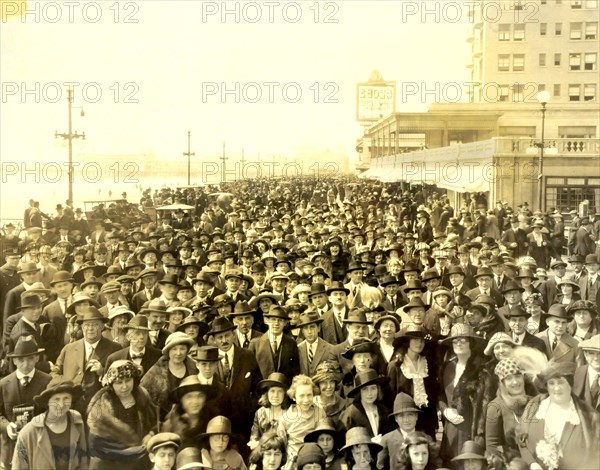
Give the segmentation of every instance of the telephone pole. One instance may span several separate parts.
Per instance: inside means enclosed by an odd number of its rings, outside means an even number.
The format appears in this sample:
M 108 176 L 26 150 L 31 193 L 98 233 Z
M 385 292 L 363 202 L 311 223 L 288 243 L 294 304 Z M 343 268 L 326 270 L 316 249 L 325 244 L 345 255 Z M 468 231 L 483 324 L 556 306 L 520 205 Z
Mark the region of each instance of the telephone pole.
M 55 138 L 61 138 L 68 141 L 68 195 L 69 201 L 73 202 L 73 182 L 74 178 L 73 161 L 73 154 L 72 143 L 73 139 L 81 139 L 85 140 L 85 132 L 79 134 L 76 130 L 74 134 L 72 130 L 72 125 L 73 93 L 73 89 L 70 87 L 67 88 L 68 112 L 68 133 L 59 133 L 55 130 Z M 81 117 L 85 115 L 82 108 L 78 107 L 81 111 Z
M 188 186 L 192 185 L 191 184 L 191 170 L 190 157 L 196 155 L 190 151 L 190 140 L 191 132 L 189 129 L 187 133 L 188 137 L 188 148 L 187 152 L 184 152 L 183 155 L 188 157 L 187 158 L 188 163 L 187 176 L 188 176 L 187 181 Z
M 220 159 L 221 161 L 222 159 L 222 182 L 226 182 L 226 163 L 225 163 L 228 158 L 225 155 L 225 142 L 223 142 L 222 158 L 221 156 Z

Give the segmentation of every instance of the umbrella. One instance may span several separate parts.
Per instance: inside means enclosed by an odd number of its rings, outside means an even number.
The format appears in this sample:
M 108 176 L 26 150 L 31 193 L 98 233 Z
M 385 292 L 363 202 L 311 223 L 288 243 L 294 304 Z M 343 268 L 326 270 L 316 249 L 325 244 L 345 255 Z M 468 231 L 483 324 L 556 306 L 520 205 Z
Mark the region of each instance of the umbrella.
M 176 203 L 157 208 L 156 210 L 172 210 L 170 211 L 179 210 L 192 210 L 196 208 L 193 206 L 188 205 L 184 204 Z

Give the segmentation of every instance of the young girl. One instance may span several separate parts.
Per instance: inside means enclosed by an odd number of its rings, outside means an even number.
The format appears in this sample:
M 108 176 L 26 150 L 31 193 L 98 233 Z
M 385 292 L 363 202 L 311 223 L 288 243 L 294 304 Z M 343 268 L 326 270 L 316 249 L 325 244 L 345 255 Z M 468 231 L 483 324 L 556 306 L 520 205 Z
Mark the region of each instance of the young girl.
M 235 450 L 229 449 L 229 445 L 232 434 L 231 429 L 231 421 L 227 418 L 223 416 L 217 416 L 209 421 L 205 433 L 200 436 L 203 438 L 202 449 L 202 458 L 208 462 L 213 470 L 248 470 L 240 454 Z
M 250 470 L 279 470 L 285 467 L 286 461 L 286 448 L 285 443 L 282 438 L 277 435 L 275 431 L 271 431 L 264 434 L 250 456 L 249 460 L 250 464 Z
M 288 388 L 287 379 L 283 373 L 274 372 L 270 374 L 266 380 L 259 382 L 258 386 L 263 392 L 262 396 L 259 400 L 261 407 L 256 411 L 251 432 L 251 439 L 248 445 L 251 449 L 254 449 L 263 435 L 271 431 L 276 431 L 279 420 L 289 405 L 289 401 L 286 393 Z
M 331 469 L 340 468 L 344 458 L 340 457 L 336 459 L 336 456 L 340 447 L 340 432 L 336 429 L 334 421 L 330 418 L 326 418 L 319 422 L 315 430 L 305 436 L 304 443 L 316 443 L 322 450 L 325 456 L 326 469 Z

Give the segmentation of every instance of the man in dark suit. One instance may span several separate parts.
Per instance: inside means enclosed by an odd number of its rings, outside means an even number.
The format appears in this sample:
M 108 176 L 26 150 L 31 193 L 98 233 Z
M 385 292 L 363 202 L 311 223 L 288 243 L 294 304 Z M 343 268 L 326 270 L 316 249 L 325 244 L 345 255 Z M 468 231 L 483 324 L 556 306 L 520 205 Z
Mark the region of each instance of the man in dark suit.
M 150 328 L 149 337 L 151 345 L 160 350 L 164 347 L 166 340 L 170 333 L 163 327 L 165 327 L 167 311 L 167 305 L 157 297 L 149 302 L 141 309 L 139 313 L 147 316 L 148 320 L 148 327 Z
M 233 331 L 236 327 L 226 317 L 218 317 L 212 323 L 212 329 L 207 333 L 208 337 L 212 337 L 222 356 L 218 366 L 218 372 L 220 380 L 228 389 L 231 397 L 232 421 L 237 428 L 234 430 L 249 439 L 253 419 L 260 393 L 257 385 L 262 379 L 260 368 L 253 353 L 234 344 Z
M 385 294 L 381 303 L 381 306 L 388 312 L 396 312 L 398 309 L 406 304 L 402 296 L 399 292 L 400 286 L 400 281 L 395 276 L 387 275 L 381 280 L 380 285 L 384 290 Z
M 513 341 L 517 344 L 534 348 L 545 354 L 546 354 L 546 347 L 544 341 L 531 334 L 527 330 L 527 321 L 530 315 L 527 312 L 521 305 L 517 305 L 504 312 L 504 317 L 505 317 L 510 329 L 509 333 L 512 337 Z
M 69 380 L 78 385 L 82 385 L 84 390 L 84 398 L 79 409 L 84 412 L 91 397 L 101 388 L 100 380 L 104 372 L 108 356 L 120 349 L 120 345 L 102 336 L 102 332 L 107 321 L 95 306 L 86 307 L 80 318 L 76 322 L 82 326 L 83 338 L 64 346 L 51 373 L 55 377 L 59 377 L 63 380 Z
M 368 326 L 371 322 L 368 321 L 364 312 L 360 310 L 355 310 L 350 313 L 344 321 L 348 329 L 348 336 L 346 340 L 340 344 L 334 345 L 330 353 L 328 360 L 332 360 L 337 361 L 341 368 L 343 373 L 346 374 L 351 371 L 353 365 L 352 361 L 344 356 L 344 353 L 351 348 L 356 340 L 368 340 Z
M 5 325 L 8 317 L 16 313 L 21 303 L 21 294 L 30 288 L 33 283 L 39 280 L 38 278 L 40 270 L 34 262 L 27 262 L 22 265 L 20 270 L 16 272 L 21 278 L 22 282 L 7 292 L 4 307 L 2 324 Z
M 221 380 L 218 373 L 220 361 L 224 358 L 219 354 L 219 350 L 216 346 L 210 345 L 198 347 L 191 356 L 196 363 L 199 372 L 198 377 L 201 384 L 210 385 L 215 389 L 215 398 L 207 403 L 210 417 L 221 415 L 231 419 L 232 414 L 231 407 L 231 397 L 228 389 Z
M 4 307 L 7 294 L 10 290 L 18 286 L 21 282 L 21 277 L 17 274 L 19 261 L 21 256 L 17 248 L 12 248 L 4 251 L 3 255 L 6 261 L 5 264 L 0 267 L 0 307 Z M 2 333 L 3 323 L 1 323 L 4 317 L 0 315 L 0 334 Z
M 161 292 L 157 284 L 158 276 L 158 270 L 151 268 L 147 268 L 139 273 L 138 280 L 141 280 L 142 285 L 140 291 L 133 295 L 131 308 L 135 313 L 139 312 L 144 304 L 155 298 L 160 298 Z
M 42 328 L 40 324 L 40 319 L 42 311 L 42 302 L 40 297 L 36 294 L 28 292 L 23 292 L 20 306 L 18 307 L 18 311 L 21 315 L 11 329 L 6 331 L 5 340 L 5 344 L 6 352 L 9 353 L 13 351 L 18 341 L 21 336 L 31 336 L 35 340 L 37 344 L 42 344 Z
M 314 308 L 306 311 L 301 315 L 297 326 L 301 331 L 304 340 L 299 343 L 298 347 L 300 363 L 300 373 L 312 377 L 316 372 L 317 366 L 322 362 L 327 360 L 333 348 L 331 344 L 319 337 L 321 325 L 324 321 L 319 315 Z
M 583 351 L 587 364 L 577 368 L 574 376 L 573 393 L 580 398 L 597 411 L 600 411 L 600 334 L 579 343 L 579 348 Z
M 24 423 L 18 426 L 15 419 L 14 407 L 30 407 L 29 420 L 43 410 L 34 409 L 34 397 L 44 391 L 51 379 L 50 375 L 38 370 L 35 366 L 44 350 L 39 348 L 36 342 L 32 339 L 20 339 L 17 343 L 14 352 L 8 355 L 14 363 L 16 370 L 7 376 L 0 380 L 0 453 L 1 457 L 0 464 L 7 470 L 11 468 L 11 461 L 18 430 Z
M 474 301 L 479 295 L 486 295 L 491 297 L 496 303 L 496 307 L 501 307 L 504 303 L 504 298 L 502 293 L 492 287 L 494 276 L 492 269 L 488 267 L 482 267 L 477 270 L 475 277 L 478 287 L 471 289 L 465 294 Z
M 293 377 L 300 373 L 300 366 L 298 348 L 296 341 L 288 335 L 282 333 L 289 320 L 288 314 L 284 308 L 278 305 L 272 305 L 267 313 L 264 313 L 265 324 L 268 326 L 268 331 L 260 337 L 255 339 L 250 342 L 249 350 L 254 353 L 263 377 L 267 377 L 274 372 L 278 372 L 282 373 L 288 377 Z
M 581 221 L 580 226 L 577 230 L 575 234 L 575 243 L 574 254 L 578 254 L 585 257 L 590 254 L 594 254 L 596 250 L 596 246 L 595 241 L 593 237 L 592 230 L 592 225 L 588 217 L 584 217 Z
M 347 306 L 347 297 L 349 290 L 340 282 L 335 281 L 326 292 L 329 297 L 329 300 L 332 306 L 323 316 L 322 335 L 323 339 L 332 345 L 336 345 L 345 342 L 348 332 L 344 321 L 347 317 L 349 310 Z
M 259 338 L 263 335 L 260 332 L 253 328 L 255 311 L 244 300 L 236 303 L 233 311 L 229 316 L 229 318 L 237 328 L 234 331 L 234 343 L 238 346 L 245 348 L 249 347 L 252 340 Z
M 560 291 L 557 286 L 557 285 L 565 276 L 568 264 L 561 260 L 557 260 L 552 262 L 550 266 L 552 274 L 545 282 L 541 283 L 537 290 L 542 294 L 546 307 L 553 303 L 556 296 Z
M 124 359 L 131 360 L 142 367 L 143 371 L 142 376 L 155 364 L 162 355 L 162 351 L 154 347 L 149 344 L 149 335 L 150 329 L 148 326 L 148 318 L 144 315 L 136 314 L 124 328 L 126 332 L 126 337 L 129 342 L 129 346 L 113 353 L 109 355 L 106 361 L 105 370 L 109 369 L 111 364 L 115 361 Z
M 554 304 L 549 307 L 546 322 L 549 328 L 538 334 L 536 336 L 544 341 L 547 358 L 556 362 L 575 362 L 576 360 L 578 342 L 570 335 L 566 332 L 568 321 L 571 319 L 566 310 L 566 306 L 562 304 Z
M 579 293 L 582 300 L 587 300 L 593 302 L 597 305 L 600 305 L 600 273 L 599 275 L 600 262 L 598 256 L 594 254 L 586 255 L 585 264 L 587 273 L 579 278 L 578 283 L 580 289 Z
M 53 277 L 50 284 L 54 291 L 57 295 L 57 299 L 45 306 L 42 311 L 42 322 L 49 322 L 54 325 L 56 333 L 56 340 L 49 344 L 45 344 L 46 348 L 48 360 L 55 362 L 64 344 L 64 337 L 66 326 L 66 310 L 72 302 L 72 291 L 76 282 L 68 271 L 58 271 Z

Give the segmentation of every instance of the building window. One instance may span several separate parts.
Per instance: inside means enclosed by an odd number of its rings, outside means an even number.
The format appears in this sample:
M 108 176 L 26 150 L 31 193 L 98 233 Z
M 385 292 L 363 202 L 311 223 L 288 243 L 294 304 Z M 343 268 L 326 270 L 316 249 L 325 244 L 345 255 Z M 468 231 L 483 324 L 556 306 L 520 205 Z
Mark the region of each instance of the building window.
M 514 84 L 513 87 L 513 102 L 523 102 L 524 100 L 524 95 L 523 93 L 524 89 L 524 85 L 520 84 Z
M 559 84 L 554 84 L 553 89 L 553 96 L 556 97 L 560 97 L 561 89 L 561 85 Z
M 524 41 L 525 37 L 525 24 L 515 24 L 514 27 L 513 36 L 513 40 L 516 41 Z
M 560 178 L 546 178 L 546 207 L 556 207 L 560 212 L 565 213 L 570 210 L 578 208 L 579 204 L 585 200 L 589 201 L 590 205 L 589 207 L 590 211 L 597 212 L 600 207 L 600 191 L 593 178 L 570 178 L 566 179 Z
M 547 33 L 547 24 L 545 23 L 540 23 L 540 34 L 541 36 L 545 36 Z
M 523 54 L 514 54 L 513 57 L 513 71 L 517 72 L 518 71 L 524 71 L 525 55 Z
M 585 53 L 584 60 L 584 69 L 588 71 L 592 71 L 596 70 L 597 54 L 595 53 Z
M 571 0 L 571 9 L 581 9 L 582 7 L 582 0 Z
M 508 24 L 500 24 L 498 33 L 499 35 L 499 41 L 509 41 L 510 39 L 510 25 Z
M 590 39 L 595 40 L 593 39 L 597 39 L 598 26 L 598 22 L 587 22 L 585 26 L 585 38 L 586 40 Z
M 581 85 L 579 84 L 570 84 L 569 87 L 569 101 L 580 101 L 580 91 Z
M 498 97 L 498 101 L 503 102 L 507 102 L 509 98 L 509 86 L 507 85 L 499 85 Z
M 538 93 L 542 91 L 545 91 L 546 89 L 546 85 L 544 84 L 538 84 Z
M 580 40 L 582 37 L 582 24 L 581 22 L 577 22 L 575 23 L 570 23 L 570 36 L 569 36 L 571 40 Z
M 572 71 L 576 71 L 581 70 L 581 54 L 579 53 L 573 53 L 569 54 L 569 69 Z
M 546 66 L 546 54 L 544 53 L 540 53 L 539 56 L 539 66 Z
M 558 36 L 562 35 L 562 23 L 556 23 L 555 26 L 555 35 Z
M 595 101 L 596 99 L 596 84 L 584 84 L 584 101 Z
M 510 55 L 508 54 L 500 54 L 498 57 L 498 71 L 509 71 L 510 69 Z
M 561 53 L 555 53 L 554 56 L 554 65 L 556 66 L 560 66 L 561 64 Z

